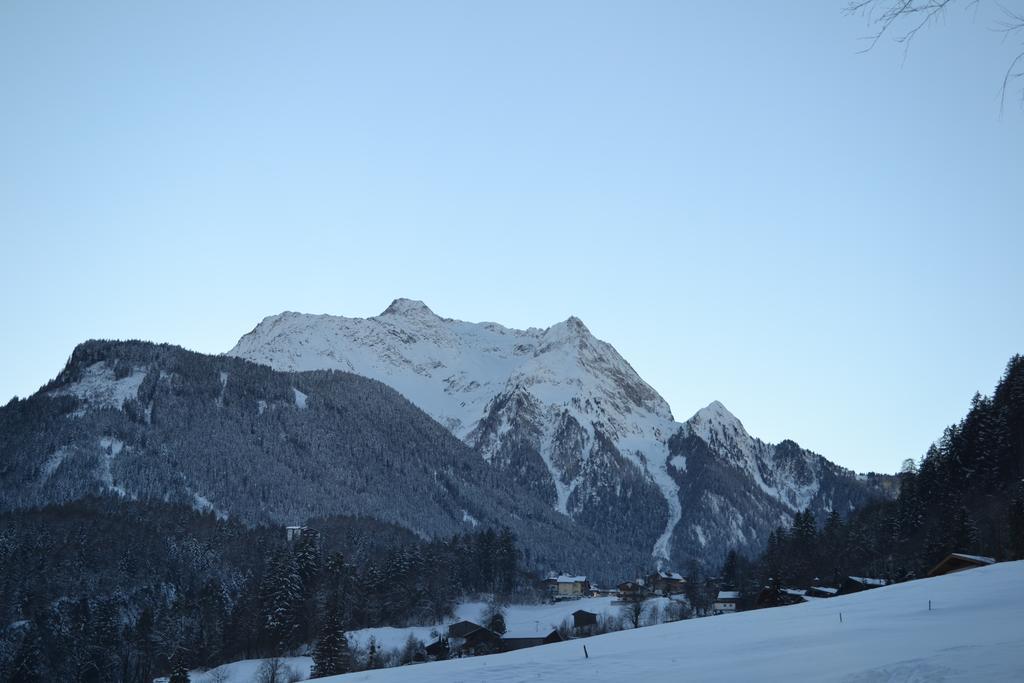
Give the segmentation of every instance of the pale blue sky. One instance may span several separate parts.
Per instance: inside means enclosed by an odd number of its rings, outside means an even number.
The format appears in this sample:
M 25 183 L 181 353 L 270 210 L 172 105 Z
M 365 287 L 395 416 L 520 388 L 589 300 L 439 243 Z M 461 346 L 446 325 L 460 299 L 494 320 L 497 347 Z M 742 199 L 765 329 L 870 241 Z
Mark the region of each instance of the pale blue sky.
M 30 393 L 58 372 L 75 344 L 88 338 L 139 338 L 177 343 L 204 352 L 224 352 L 263 317 L 284 310 L 364 316 L 380 313 L 395 296 L 423 299 L 441 316 L 543 327 L 575 314 L 622 353 L 683 418 L 718 398 L 756 435 L 774 441 L 788 437 L 852 468 L 894 471 L 963 415 L 975 390 L 990 391 L 1012 352 L 1024 352 L 1024 219 L 1024 114 L 1013 104 L 1000 118 L 999 85 L 1014 46 L 999 43 L 985 16 L 959 13 L 919 36 L 907 59 L 891 42 L 857 55 L 866 22 L 841 15 L 842 0 L 783 3 L 581 2 L 65 3 L 5 1 L 0 8 L 0 400 Z

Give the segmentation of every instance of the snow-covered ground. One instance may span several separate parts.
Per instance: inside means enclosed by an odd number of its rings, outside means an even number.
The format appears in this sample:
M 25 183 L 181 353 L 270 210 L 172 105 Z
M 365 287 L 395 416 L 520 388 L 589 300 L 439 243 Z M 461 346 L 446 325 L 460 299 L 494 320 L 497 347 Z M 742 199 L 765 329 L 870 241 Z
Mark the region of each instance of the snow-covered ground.
M 363 672 L 321 680 L 326 682 L 429 683 L 548 681 L 842 681 L 846 683 L 880 681 L 1024 681 L 1024 564 L 1021 560 L 804 604 L 686 621 L 527 649 L 503 654 Z
M 548 633 L 566 619 L 571 619 L 572 612 L 582 609 L 598 614 L 616 614 L 619 609 L 619 605 L 612 605 L 612 598 L 604 597 L 564 601 L 553 604 L 511 605 L 505 609 L 507 632 L 524 635 L 536 632 Z M 347 634 L 351 646 L 366 648 L 372 635 L 382 650 L 396 650 L 402 648 L 411 634 L 427 645 L 434 640 L 432 632 L 444 632 L 448 624 L 463 620 L 480 623 L 486 604 L 482 602 L 461 603 L 456 609 L 454 617 L 439 624 L 398 628 L 392 627 L 382 627 L 357 630 Z M 225 683 L 251 683 L 255 678 L 263 659 L 237 661 L 205 672 L 193 671 L 190 675 L 192 683 L 212 683 L 217 680 L 214 672 L 223 672 L 226 676 Z M 284 658 L 285 664 L 308 679 L 312 663 L 309 657 Z M 663 609 L 668 603 L 667 598 L 649 601 Z
M 618 612 L 618 605 L 611 605 L 612 598 L 604 597 L 565 601 L 552 604 L 522 605 L 511 605 L 506 608 L 505 613 L 507 630 L 516 634 L 538 632 L 548 633 L 559 626 L 564 619 L 571 619 L 572 612 L 581 609 L 599 614 L 606 613 L 612 614 Z M 465 620 L 481 623 L 486 604 L 482 602 L 461 603 L 455 610 L 455 617 L 439 625 L 398 628 L 389 627 L 362 629 L 348 634 L 349 642 L 365 648 L 372 635 L 383 649 L 397 649 L 403 647 L 410 634 L 427 644 L 433 641 L 431 631 L 443 632 L 449 623 Z
M 258 674 L 265 660 L 257 659 L 232 662 L 204 672 L 192 671 L 189 676 L 191 683 L 253 683 L 258 680 Z M 311 657 L 290 657 L 281 659 L 285 665 L 299 674 L 302 680 L 309 679 L 312 663 Z

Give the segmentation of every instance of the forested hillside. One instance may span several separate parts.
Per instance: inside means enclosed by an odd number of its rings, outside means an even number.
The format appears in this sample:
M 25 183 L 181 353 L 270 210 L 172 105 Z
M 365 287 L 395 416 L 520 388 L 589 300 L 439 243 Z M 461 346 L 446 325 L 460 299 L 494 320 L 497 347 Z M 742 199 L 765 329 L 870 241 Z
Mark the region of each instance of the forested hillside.
M 770 537 L 768 548 L 759 565 L 745 569 L 740 561 L 740 573 L 759 573 L 763 581 L 771 578 L 787 585 L 806 586 L 815 576 L 829 583 L 835 576 L 850 574 L 886 578 L 895 580 L 922 576 L 949 552 L 980 554 L 1001 560 L 1024 559 L 1024 356 L 1012 357 L 992 396 L 975 395 L 965 419 L 947 429 L 918 462 L 908 458 L 899 475 L 900 492 L 896 499 L 868 503 L 846 519 L 835 513 L 820 521 L 809 510 L 798 515 L 789 529 L 779 528 Z
M 430 623 L 448 614 L 458 598 L 483 592 L 509 594 L 530 584 L 520 565 L 514 537 L 507 531 L 484 530 L 427 543 L 398 528 L 366 519 L 330 517 L 289 545 L 281 527 L 249 527 L 177 505 L 134 502 L 107 495 L 44 508 L 0 513 L 0 649 L 0 681 L 146 682 L 176 665 L 192 668 L 252 657 L 280 655 L 303 643 L 338 641 L 345 630 L 388 624 Z
M 648 552 L 644 547 L 604 536 L 554 511 L 549 504 L 487 465 L 482 458 L 395 391 L 376 381 L 339 371 L 287 373 L 236 358 L 198 354 L 177 347 L 140 342 L 95 342 L 79 345 L 61 375 L 33 396 L 0 407 L 0 510 L 65 502 L 90 494 L 115 493 L 132 499 L 177 502 L 250 523 L 300 524 L 312 517 L 341 515 L 370 517 L 399 525 L 422 537 L 441 537 L 485 527 L 513 529 L 528 554 L 528 563 L 542 568 L 569 567 L 612 578 Z

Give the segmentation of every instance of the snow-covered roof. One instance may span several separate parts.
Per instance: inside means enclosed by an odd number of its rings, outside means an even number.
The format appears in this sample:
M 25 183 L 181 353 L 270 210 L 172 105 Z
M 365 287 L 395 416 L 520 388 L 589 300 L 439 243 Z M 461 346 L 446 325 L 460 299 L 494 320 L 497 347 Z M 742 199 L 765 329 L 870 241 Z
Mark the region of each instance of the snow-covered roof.
M 663 571 L 659 570 L 658 573 L 659 576 L 664 579 L 682 581 L 683 577 L 678 573 L 674 572 Z
M 995 559 L 990 557 L 964 554 L 960 553 L 951 553 L 951 556 L 970 561 L 974 561 L 983 564 L 991 564 L 995 563 Z
M 856 582 L 864 585 L 881 586 L 885 586 L 887 582 L 885 579 L 871 578 L 850 576 L 849 579 Z
M 792 596 L 802 597 L 806 595 L 807 590 L 795 589 L 783 588 L 782 592 Z
M 834 594 L 838 592 L 838 589 L 830 587 L 818 586 L 812 586 L 811 590 L 817 591 L 830 594 Z
M 586 582 L 586 576 L 579 576 L 561 575 L 556 578 L 558 583 L 579 583 Z
M 719 600 L 734 600 L 740 598 L 740 593 L 737 591 L 719 591 L 717 598 Z

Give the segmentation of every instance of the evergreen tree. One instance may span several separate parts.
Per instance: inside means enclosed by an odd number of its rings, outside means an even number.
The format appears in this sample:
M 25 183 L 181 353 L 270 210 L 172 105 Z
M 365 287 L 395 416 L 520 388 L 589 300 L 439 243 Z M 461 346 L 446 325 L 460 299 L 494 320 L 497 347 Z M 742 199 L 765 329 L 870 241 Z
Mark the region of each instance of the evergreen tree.
M 189 683 L 190 679 L 188 671 L 184 665 L 180 656 L 177 653 L 172 659 L 172 670 L 169 679 L 169 683 Z
M 351 656 L 345 632 L 340 619 L 336 613 L 328 613 L 324 618 L 312 656 L 313 662 L 312 676 L 315 678 L 347 673 L 349 669 Z
M 265 582 L 264 593 L 264 626 L 277 652 L 286 651 L 295 645 L 295 637 L 299 629 L 297 612 L 302 603 L 302 583 L 294 559 L 290 553 L 282 551 L 275 560 Z
M 488 603 L 483 612 L 482 617 L 483 625 L 490 630 L 500 635 L 504 635 L 507 631 L 505 615 L 503 607 L 497 599 L 492 598 Z
M 377 642 L 374 636 L 371 636 L 369 640 L 367 650 L 366 669 L 371 670 L 381 668 L 382 663 L 380 659 Z

